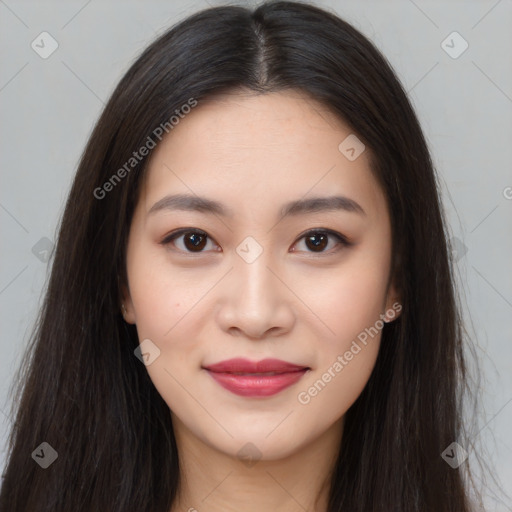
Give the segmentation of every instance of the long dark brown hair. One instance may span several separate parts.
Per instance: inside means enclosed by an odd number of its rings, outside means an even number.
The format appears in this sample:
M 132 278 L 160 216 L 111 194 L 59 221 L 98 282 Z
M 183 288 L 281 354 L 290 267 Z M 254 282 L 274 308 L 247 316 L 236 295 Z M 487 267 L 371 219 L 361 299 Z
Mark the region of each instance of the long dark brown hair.
M 19 378 L 19 390 L 0 500 L 1 511 L 32 512 L 53 511 L 168 512 L 175 499 L 180 479 L 177 448 L 168 407 L 151 382 L 146 369 L 133 354 L 138 342 L 135 326 L 124 323 L 120 313 L 120 283 L 126 283 L 125 261 L 127 237 L 142 178 L 151 151 L 111 186 L 103 198 L 97 191 L 142 148 L 158 126 L 163 125 L 192 98 L 199 103 L 219 93 L 243 89 L 261 93 L 297 89 L 325 106 L 347 123 L 368 148 L 373 172 L 386 195 L 392 226 L 393 273 L 401 293 L 402 315 L 384 328 L 376 366 L 362 394 L 347 412 L 340 452 L 331 478 L 328 512 L 470 512 L 467 463 L 454 470 L 440 455 L 454 440 L 463 445 L 462 402 L 467 385 L 464 338 L 437 179 L 422 130 L 405 92 L 385 58 L 365 36 L 335 15 L 311 5 L 292 2 L 269 2 L 252 10 L 238 6 L 215 7 L 196 13 L 163 34 L 144 51 L 125 74 L 109 100 L 85 148 L 64 210 L 44 301 Z M 44 441 L 57 451 L 58 459 L 45 470 L 30 455 Z

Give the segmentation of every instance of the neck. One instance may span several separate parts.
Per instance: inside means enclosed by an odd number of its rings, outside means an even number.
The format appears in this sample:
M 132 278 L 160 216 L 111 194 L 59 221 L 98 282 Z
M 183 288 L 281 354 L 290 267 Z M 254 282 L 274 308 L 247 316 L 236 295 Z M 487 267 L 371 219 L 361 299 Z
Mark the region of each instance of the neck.
M 258 512 L 269 510 L 276 512 L 302 512 L 306 511 L 326 512 L 328 501 L 331 474 L 338 455 L 342 434 L 343 418 L 332 425 L 328 430 L 308 444 L 297 448 L 295 452 L 284 458 L 276 460 L 249 460 L 233 457 L 220 451 L 198 439 L 173 415 L 173 423 L 180 460 L 180 485 L 177 498 L 171 512 L 229 512 L 233 511 Z M 251 453 L 251 447 L 246 447 L 247 452 Z

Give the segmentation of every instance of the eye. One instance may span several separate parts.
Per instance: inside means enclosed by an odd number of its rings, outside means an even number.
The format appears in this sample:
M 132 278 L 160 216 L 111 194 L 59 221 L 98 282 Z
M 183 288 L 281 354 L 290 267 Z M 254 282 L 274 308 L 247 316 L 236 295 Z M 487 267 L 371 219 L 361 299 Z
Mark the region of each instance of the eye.
M 299 240 L 304 240 L 304 244 L 306 247 L 306 252 L 321 253 L 336 252 L 344 247 L 347 247 L 351 245 L 348 241 L 346 237 L 341 234 L 331 230 L 325 229 L 317 229 L 306 232 Z M 328 246 L 330 249 L 325 250 Z M 333 248 L 334 245 L 334 250 L 329 250 Z
M 351 245 L 343 235 L 334 231 L 326 229 L 318 229 L 308 231 L 299 238 L 299 241 L 303 240 L 306 247 L 306 252 L 311 252 L 321 254 L 331 252 L 336 252 L 342 248 L 347 247 Z M 206 232 L 193 228 L 182 228 L 167 235 L 160 243 L 165 246 L 172 244 L 180 251 L 187 253 L 198 253 L 205 252 L 204 250 L 212 240 Z M 297 249 L 292 249 L 292 252 L 297 252 Z
M 161 244 L 166 246 L 172 243 L 174 245 L 182 252 L 197 253 L 204 252 L 203 249 L 208 246 L 209 239 L 208 234 L 200 230 L 192 228 L 183 228 L 171 233 L 162 240 Z

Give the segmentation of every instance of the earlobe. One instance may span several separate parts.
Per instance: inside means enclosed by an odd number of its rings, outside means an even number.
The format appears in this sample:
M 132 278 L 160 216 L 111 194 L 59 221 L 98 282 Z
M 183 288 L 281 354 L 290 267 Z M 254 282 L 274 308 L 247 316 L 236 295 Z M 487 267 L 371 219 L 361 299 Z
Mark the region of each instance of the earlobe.
M 133 312 L 133 305 L 131 299 L 130 294 L 125 284 L 121 284 L 118 279 L 119 284 L 120 294 L 121 295 L 120 300 L 120 308 L 122 316 L 125 322 L 131 324 L 135 324 L 135 318 Z
M 397 319 L 400 315 L 403 308 L 401 297 L 401 295 L 398 291 L 394 283 L 389 288 L 388 296 L 386 302 L 386 310 L 384 314 L 384 322 L 389 323 Z
M 130 301 L 126 301 L 121 303 L 121 313 L 125 322 L 131 324 L 135 324 L 135 321 L 133 313 L 133 308 Z
M 400 301 L 396 300 L 386 309 L 386 310 L 384 314 L 384 319 L 383 319 L 385 323 L 390 323 L 395 320 L 399 317 L 403 307 Z

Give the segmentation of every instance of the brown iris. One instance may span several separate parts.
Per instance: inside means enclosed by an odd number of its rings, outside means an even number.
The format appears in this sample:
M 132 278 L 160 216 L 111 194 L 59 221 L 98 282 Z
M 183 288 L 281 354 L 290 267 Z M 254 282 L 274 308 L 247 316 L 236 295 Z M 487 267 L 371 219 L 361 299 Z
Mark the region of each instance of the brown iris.
M 305 242 L 308 248 L 316 252 L 321 252 L 325 248 L 328 243 L 328 236 L 324 234 L 319 233 L 315 233 L 306 237 Z
M 207 240 L 207 236 L 196 232 L 189 232 L 184 234 L 184 244 L 187 249 L 193 251 L 191 252 L 197 251 L 201 251 L 206 244 Z

